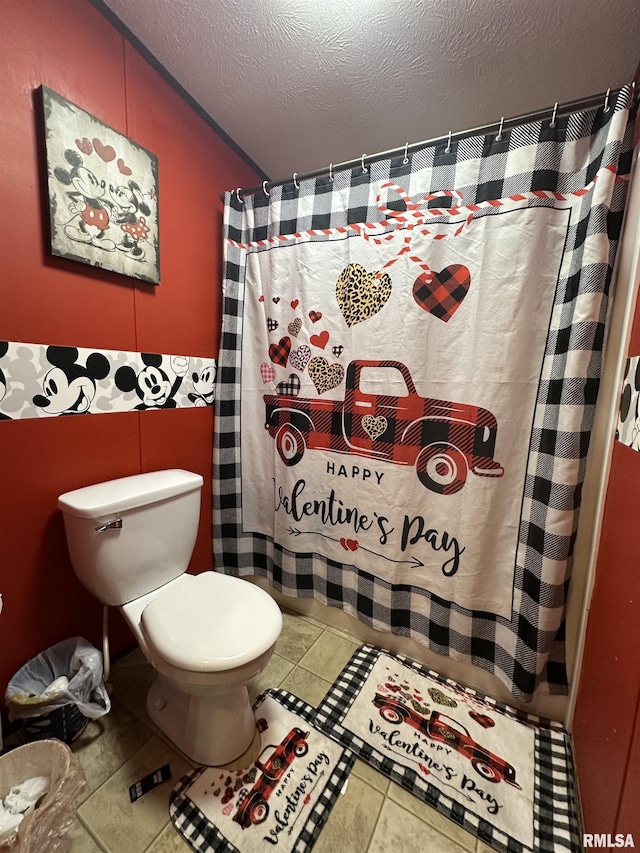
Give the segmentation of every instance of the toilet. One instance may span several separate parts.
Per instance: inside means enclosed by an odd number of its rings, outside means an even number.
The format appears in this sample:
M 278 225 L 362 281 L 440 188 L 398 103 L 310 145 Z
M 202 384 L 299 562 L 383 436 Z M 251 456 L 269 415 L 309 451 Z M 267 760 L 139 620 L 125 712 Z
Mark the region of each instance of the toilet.
M 246 580 L 210 570 L 194 576 L 186 573 L 196 540 L 203 478 L 189 471 L 172 469 L 130 476 L 74 490 L 58 497 L 58 508 L 62 511 L 71 561 L 78 579 L 103 604 L 119 607 L 157 676 L 147 696 L 147 714 L 178 748 L 198 765 L 222 766 L 243 754 L 252 743 L 256 729 L 246 684 L 265 668 L 282 628 L 282 615 L 276 603 L 265 591 Z

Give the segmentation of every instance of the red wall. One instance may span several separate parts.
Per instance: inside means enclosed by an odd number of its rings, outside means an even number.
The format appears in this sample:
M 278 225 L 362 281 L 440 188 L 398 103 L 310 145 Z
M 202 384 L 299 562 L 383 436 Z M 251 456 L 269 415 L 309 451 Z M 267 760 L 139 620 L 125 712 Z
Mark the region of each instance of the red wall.
M 0 340 L 217 357 L 221 310 L 221 192 L 230 187 L 255 184 L 260 178 L 86 0 L 1 0 L 0 15 Z M 213 412 L 209 407 L 0 422 L 0 591 L 5 599 L 0 621 L 0 692 L 20 665 L 52 643 L 81 634 L 100 647 L 102 607 L 78 584 L 68 559 L 62 519 L 56 508 L 57 496 L 68 490 L 107 479 L 167 467 L 184 467 L 205 476 L 200 530 L 191 569 L 197 571 L 211 568 L 210 482 Z M 45 211 L 42 201 L 35 89 L 44 84 L 159 156 L 161 284 L 157 287 L 48 255 L 45 245 Z M 116 652 L 133 640 L 118 612 L 112 619 L 112 647 Z
M 636 845 L 640 844 L 640 720 L 639 712 L 640 678 L 640 453 L 617 441 L 614 446 L 594 588 L 587 628 L 586 644 L 574 724 L 574 742 L 578 777 L 587 833 L 634 833 Z M 629 352 L 631 356 L 640 355 L 640 302 L 636 312 Z

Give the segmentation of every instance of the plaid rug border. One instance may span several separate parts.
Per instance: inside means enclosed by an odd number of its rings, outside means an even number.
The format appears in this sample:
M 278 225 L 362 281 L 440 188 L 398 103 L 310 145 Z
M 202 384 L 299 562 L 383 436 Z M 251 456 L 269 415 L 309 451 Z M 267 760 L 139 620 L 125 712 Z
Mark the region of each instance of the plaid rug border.
M 573 758 L 570 738 L 560 723 L 522 712 L 451 679 L 447 679 L 425 666 L 405 656 L 394 654 L 368 644 L 363 644 L 354 653 L 327 693 L 316 713 L 316 725 L 329 736 L 396 783 L 489 845 L 504 853 L 567 853 L 578 853 L 582 850 L 580 821 L 573 775 Z M 410 768 L 404 768 L 372 747 L 341 724 L 381 653 L 389 656 L 420 674 L 487 704 L 495 711 L 535 729 L 534 804 L 534 847 L 530 848 L 517 841 L 445 794 Z
M 197 853 L 241 853 L 185 794 L 185 790 L 208 768 L 196 768 L 181 778 L 171 792 L 169 809 L 172 822 L 186 843 Z M 343 749 L 342 755 L 314 805 L 292 848 L 292 853 L 305 853 L 312 849 L 350 773 L 356 758 L 355 753 L 348 749 Z M 317 727 L 315 718 L 316 712 L 315 708 L 284 689 L 278 688 L 266 690 L 258 696 L 253 705 L 254 713 L 269 695 L 283 707 L 298 716 L 326 737 L 327 732 Z

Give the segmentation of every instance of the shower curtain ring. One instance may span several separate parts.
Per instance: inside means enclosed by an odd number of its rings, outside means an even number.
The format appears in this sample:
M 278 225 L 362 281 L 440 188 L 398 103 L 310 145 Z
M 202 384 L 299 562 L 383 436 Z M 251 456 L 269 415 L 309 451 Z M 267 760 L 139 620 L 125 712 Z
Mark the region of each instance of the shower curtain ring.
M 449 154 L 451 151 L 451 143 L 452 133 L 453 132 L 449 131 L 448 136 L 448 141 L 447 146 L 445 150 L 445 153 Z
M 298 191 L 300 186 L 298 181 L 297 180 L 297 173 L 294 173 L 293 176 L 293 182 L 296 189 Z
M 364 173 L 368 172 L 368 168 L 366 168 L 364 164 L 366 156 L 368 155 L 364 154 L 363 154 L 361 158 L 361 165 L 362 173 Z
M 267 188 L 267 183 L 269 183 L 265 180 L 264 179 L 262 186 L 263 192 L 265 196 L 269 196 L 271 194 L 270 193 Z
M 556 102 L 554 106 L 551 120 L 550 125 L 551 129 L 556 127 L 556 118 L 558 106 L 558 102 Z
M 409 163 L 408 152 L 408 147 L 409 145 L 408 141 L 405 145 L 404 151 L 404 155 L 402 163 L 405 165 Z
M 504 117 L 503 115 L 500 122 L 499 131 L 496 137 L 496 141 L 500 141 L 502 138 L 502 134 L 504 121 Z
M 243 204 L 243 200 L 240 194 L 241 189 L 239 186 L 235 191 L 235 192 L 237 199 L 240 204 Z
M 334 164 L 330 163 L 329 170 L 329 180 L 332 181 L 334 180 L 333 171 L 333 165 Z
M 604 106 L 604 112 L 608 112 L 610 107 L 609 106 L 609 102 L 610 88 L 609 88 L 606 93 L 605 97 Z

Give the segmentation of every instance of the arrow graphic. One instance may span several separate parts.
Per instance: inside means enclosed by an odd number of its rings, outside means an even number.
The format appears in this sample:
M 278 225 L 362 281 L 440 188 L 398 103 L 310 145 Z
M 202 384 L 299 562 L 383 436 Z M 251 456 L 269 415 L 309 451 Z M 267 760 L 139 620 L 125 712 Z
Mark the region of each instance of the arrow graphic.
M 350 548 L 346 550 L 361 550 L 379 557 L 389 562 L 397 564 L 408 564 L 413 568 L 419 568 L 425 564 L 416 557 L 412 555 L 410 559 L 402 560 L 393 559 L 385 555 L 362 546 L 356 543 L 356 549 Z M 300 535 L 316 535 L 338 543 L 342 545 L 342 540 L 317 531 L 302 531 L 297 528 L 290 527 L 286 529 L 288 533 L 296 537 Z

